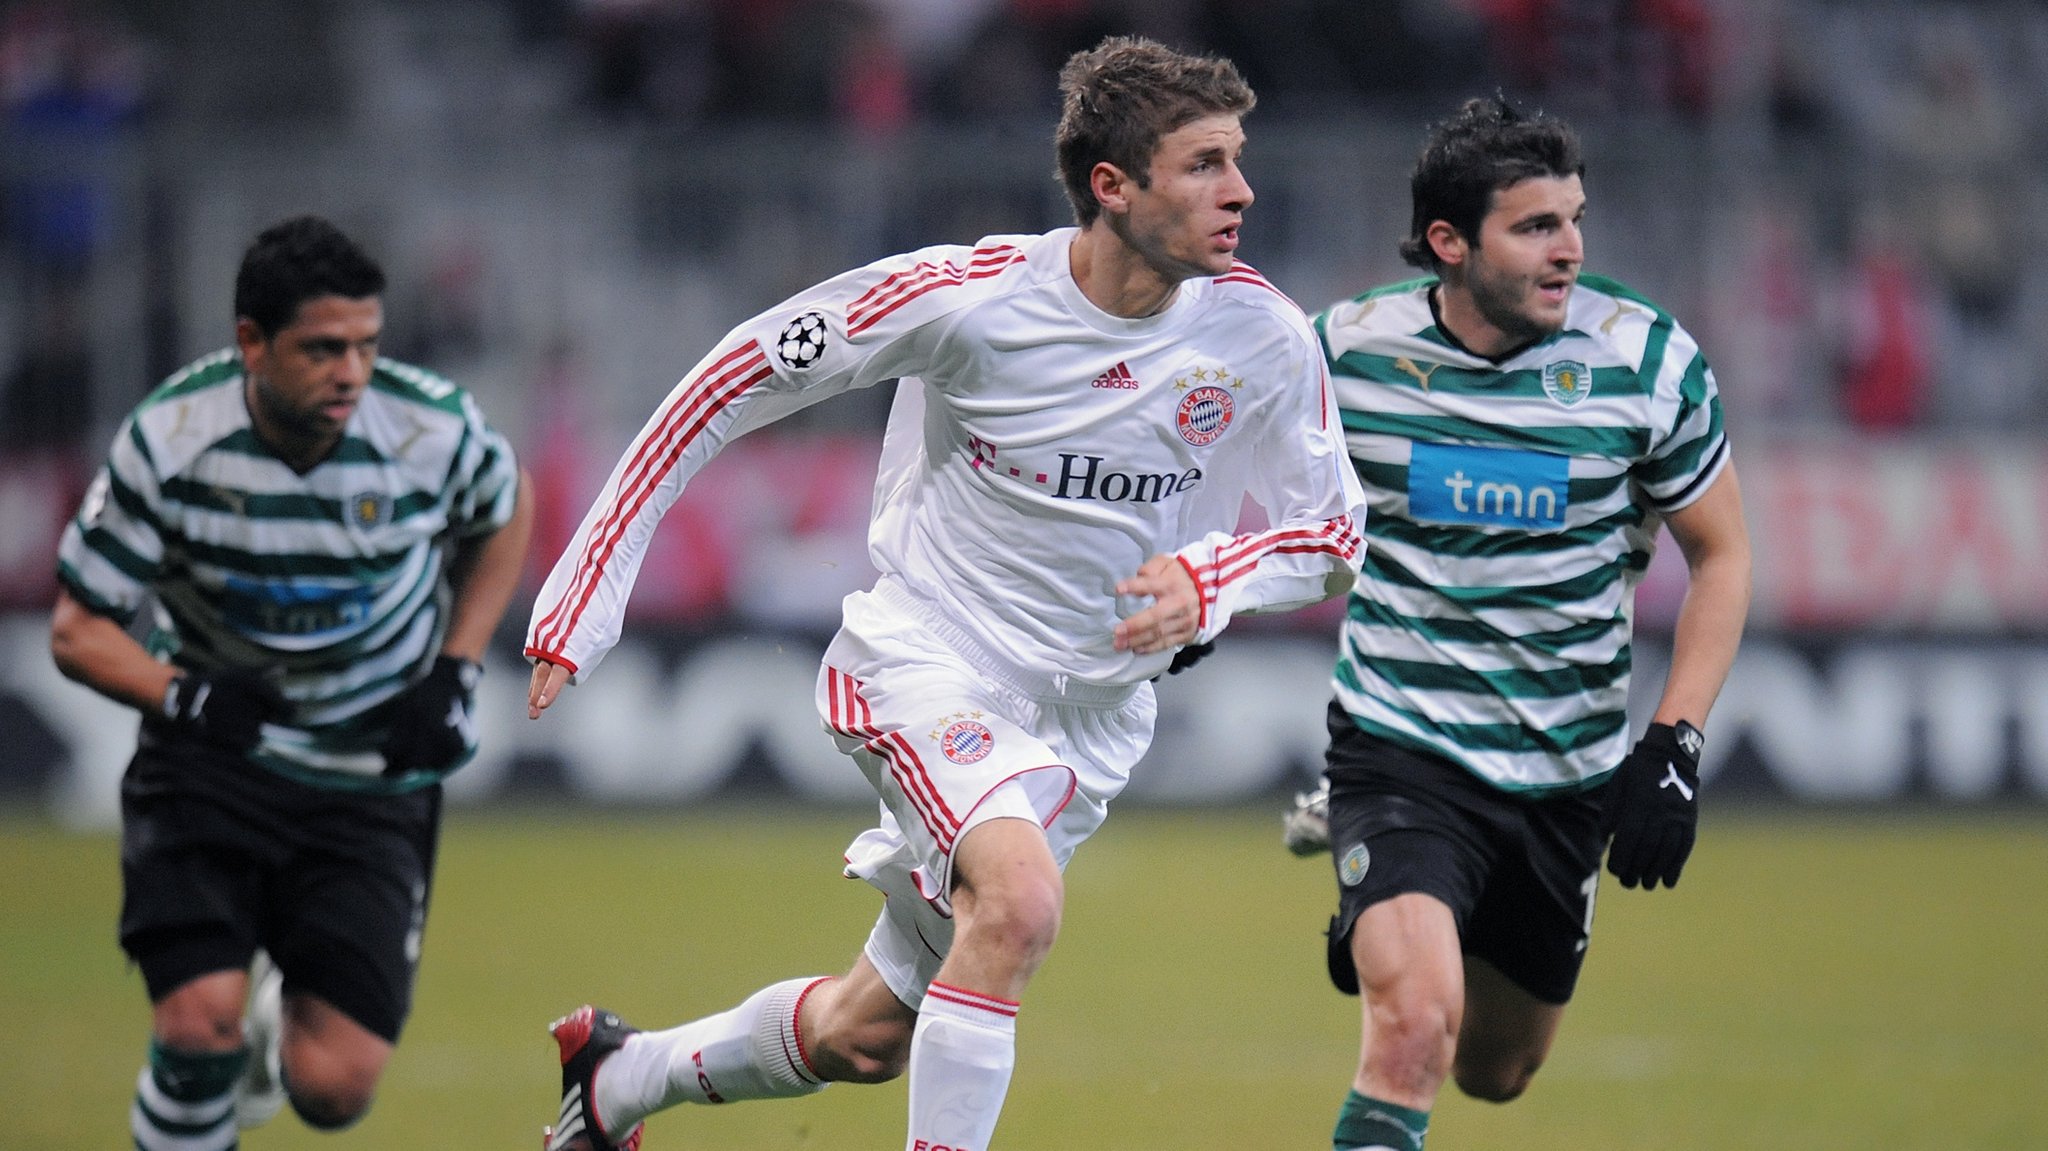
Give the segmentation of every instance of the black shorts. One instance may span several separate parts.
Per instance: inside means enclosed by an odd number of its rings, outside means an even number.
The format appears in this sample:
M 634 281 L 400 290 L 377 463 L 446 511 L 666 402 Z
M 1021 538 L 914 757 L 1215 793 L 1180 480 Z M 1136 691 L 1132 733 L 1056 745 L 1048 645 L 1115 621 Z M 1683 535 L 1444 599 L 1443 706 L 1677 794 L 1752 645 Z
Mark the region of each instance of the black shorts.
M 148 724 L 121 786 L 123 903 L 119 928 L 121 946 L 141 969 L 152 1002 L 199 975 L 246 966 L 258 946 L 273 956 L 291 992 L 319 996 L 383 1039 L 395 1043 L 410 1009 L 437 844 L 441 797 L 438 785 L 399 795 L 354 794 L 302 784 L 206 743 L 165 739 Z
M 1332 858 L 1338 877 L 1339 911 L 1330 924 L 1327 958 L 1331 980 L 1348 995 L 1359 991 L 1350 951 L 1351 929 L 1366 906 L 1417 891 L 1438 898 L 1452 910 L 1465 956 L 1482 958 L 1538 1000 L 1558 1005 L 1570 1000 L 1590 937 L 1602 851 L 1601 808 L 1605 788 L 1527 796 L 1501 790 L 1447 759 L 1366 734 L 1334 703 L 1327 718 L 1332 741 L 1326 754 Z

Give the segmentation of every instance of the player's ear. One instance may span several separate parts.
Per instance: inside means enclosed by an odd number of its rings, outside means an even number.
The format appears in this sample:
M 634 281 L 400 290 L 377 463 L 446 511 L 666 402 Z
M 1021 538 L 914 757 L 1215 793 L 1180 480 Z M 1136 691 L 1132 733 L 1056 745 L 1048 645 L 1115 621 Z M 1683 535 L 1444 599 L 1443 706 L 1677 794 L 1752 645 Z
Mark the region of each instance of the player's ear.
M 1439 219 L 1431 222 L 1425 232 L 1425 239 L 1440 263 L 1447 266 L 1462 266 L 1469 253 L 1469 244 L 1461 232 L 1447 221 Z
M 1090 188 L 1105 212 L 1114 213 L 1128 212 L 1130 204 L 1130 190 L 1133 185 L 1131 177 L 1117 166 L 1106 161 L 1100 161 L 1090 171 Z
M 246 316 L 236 317 L 234 332 L 236 344 L 242 356 L 245 365 L 256 371 L 259 365 L 252 363 L 252 360 L 260 359 L 270 340 L 255 320 Z

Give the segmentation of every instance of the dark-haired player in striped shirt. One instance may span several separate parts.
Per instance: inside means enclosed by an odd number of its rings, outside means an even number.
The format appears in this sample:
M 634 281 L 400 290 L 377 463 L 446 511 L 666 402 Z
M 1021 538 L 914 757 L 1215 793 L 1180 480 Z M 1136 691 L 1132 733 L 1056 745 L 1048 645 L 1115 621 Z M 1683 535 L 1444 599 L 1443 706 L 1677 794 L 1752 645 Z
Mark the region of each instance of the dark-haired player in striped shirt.
M 1694 838 L 1700 733 L 1735 655 L 1749 598 L 1749 545 L 1714 378 L 1698 346 L 1668 313 L 1620 284 L 1581 273 L 1584 194 L 1578 139 L 1566 124 L 1495 100 L 1473 100 L 1435 129 L 1413 173 L 1413 226 L 1402 255 L 1433 274 L 1336 304 L 1317 317 L 1354 465 L 1369 498 L 1368 554 L 1350 600 L 1336 667 L 1324 803 L 1340 898 L 1327 949 L 1332 979 L 1364 1000 L 1361 1060 L 1334 1134 L 1335 1147 L 1419 1151 L 1436 1093 L 1448 1074 L 1471 1096 L 1513 1099 L 1542 1063 L 1575 983 L 1591 928 L 1601 853 L 1625 887 L 1675 884 Z M 1627 710 L 1634 594 L 1662 525 L 1669 527 L 1691 571 L 1670 673 L 1647 733 L 1630 748 Z
M 518 584 L 530 519 L 530 499 L 510 448 L 465 393 L 437 375 L 378 357 L 384 274 L 347 236 L 319 217 L 296 217 L 265 230 L 244 254 L 235 285 L 235 346 L 194 362 L 161 384 L 125 420 L 61 545 L 51 649 L 64 674 L 143 713 L 138 750 L 122 782 L 122 945 L 141 970 L 153 1007 L 152 1043 L 130 1115 L 134 1144 L 143 1151 L 223 1151 L 289 1101 L 307 1124 L 333 1130 L 363 1115 L 410 1008 L 439 831 L 441 780 L 474 754 L 473 693 L 485 647 Z M 152 604 L 155 626 L 145 647 L 128 628 Z

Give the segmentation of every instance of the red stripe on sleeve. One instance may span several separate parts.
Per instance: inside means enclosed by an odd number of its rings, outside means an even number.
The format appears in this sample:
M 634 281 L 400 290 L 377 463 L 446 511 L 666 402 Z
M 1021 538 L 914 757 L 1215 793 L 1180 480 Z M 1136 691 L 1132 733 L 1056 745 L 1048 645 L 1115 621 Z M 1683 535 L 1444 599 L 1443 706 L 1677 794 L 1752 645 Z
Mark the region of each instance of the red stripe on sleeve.
M 858 335 L 906 304 L 939 288 L 956 287 L 968 281 L 996 275 L 1024 259 L 1024 254 L 1012 248 L 999 248 L 985 254 L 979 250 L 965 268 L 949 262 L 941 265 L 920 265 L 917 275 L 908 279 L 887 298 L 880 297 L 864 312 L 859 311 L 860 305 L 849 311 L 848 336 Z
M 563 632 L 552 630 L 584 579 L 593 576 L 592 562 L 617 520 L 618 514 L 644 475 L 644 470 L 656 456 L 677 422 L 685 417 L 725 378 L 724 373 L 740 360 L 760 355 L 758 344 L 750 342 L 735 349 L 706 369 L 692 386 L 675 397 L 653 433 L 644 438 L 622 474 L 624 478 L 611 509 L 592 532 L 570 582 L 553 608 L 535 631 L 536 643 L 557 649 L 562 646 Z
M 695 392 L 690 403 L 673 408 L 657 436 L 649 436 L 635 462 L 645 459 L 639 478 L 629 486 L 624 484 L 603 529 L 593 533 L 593 545 L 586 549 L 584 561 L 550 618 L 554 619 L 566 604 L 571 606 L 552 632 L 536 636 L 540 643 L 563 648 L 600 582 L 603 572 L 624 533 L 687 447 L 731 401 L 772 374 L 755 343 L 749 345 L 756 356 Z M 673 439 L 658 456 L 648 456 L 646 450 L 658 439 Z
M 1198 593 L 1198 631 L 1208 625 L 1209 613 L 1210 596 L 1204 592 L 1204 583 L 1196 569 L 1186 559 L 1176 555 L 1175 559 L 1188 574 Z

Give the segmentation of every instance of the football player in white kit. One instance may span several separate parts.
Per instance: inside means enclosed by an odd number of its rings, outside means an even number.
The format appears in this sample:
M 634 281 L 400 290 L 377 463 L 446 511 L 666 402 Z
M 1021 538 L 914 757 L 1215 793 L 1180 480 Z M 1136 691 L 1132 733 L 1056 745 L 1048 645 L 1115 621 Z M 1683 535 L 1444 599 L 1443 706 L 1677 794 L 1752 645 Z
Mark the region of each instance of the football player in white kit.
M 1319 346 L 1301 311 L 1233 253 L 1252 193 L 1238 165 L 1252 93 L 1228 61 L 1182 55 L 1142 39 L 1112 38 L 1064 66 L 1057 160 L 1079 226 L 909 252 L 836 277 L 739 325 L 678 384 L 628 450 L 541 591 L 528 635 L 533 718 L 590 674 L 615 640 L 646 540 L 687 481 L 731 438 L 835 394 L 900 378 L 885 437 L 870 540 L 880 582 L 849 597 L 817 683 L 821 719 L 881 795 L 881 821 L 848 849 L 845 868 L 888 896 L 863 953 L 846 976 L 785 979 L 729 1011 L 661 1032 L 639 1032 L 588 1006 L 555 1023 L 565 1090 L 549 1149 L 636 1147 L 645 1116 L 674 1104 L 807 1095 L 831 1081 L 882 1082 L 908 1071 L 911 1151 L 983 1151 L 993 1132 L 1011 1074 L 1019 1000 L 1060 925 L 1063 865 L 1103 819 L 1153 734 L 1153 679 L 1183 646 L 1212 640 L 1236 614 L 1297 608 L 1344 592 L 1361 562 L 1362 493 L 1348 463 Z M 1244 496 L 1261 504 L 1270 527 L 1237 530 Z

